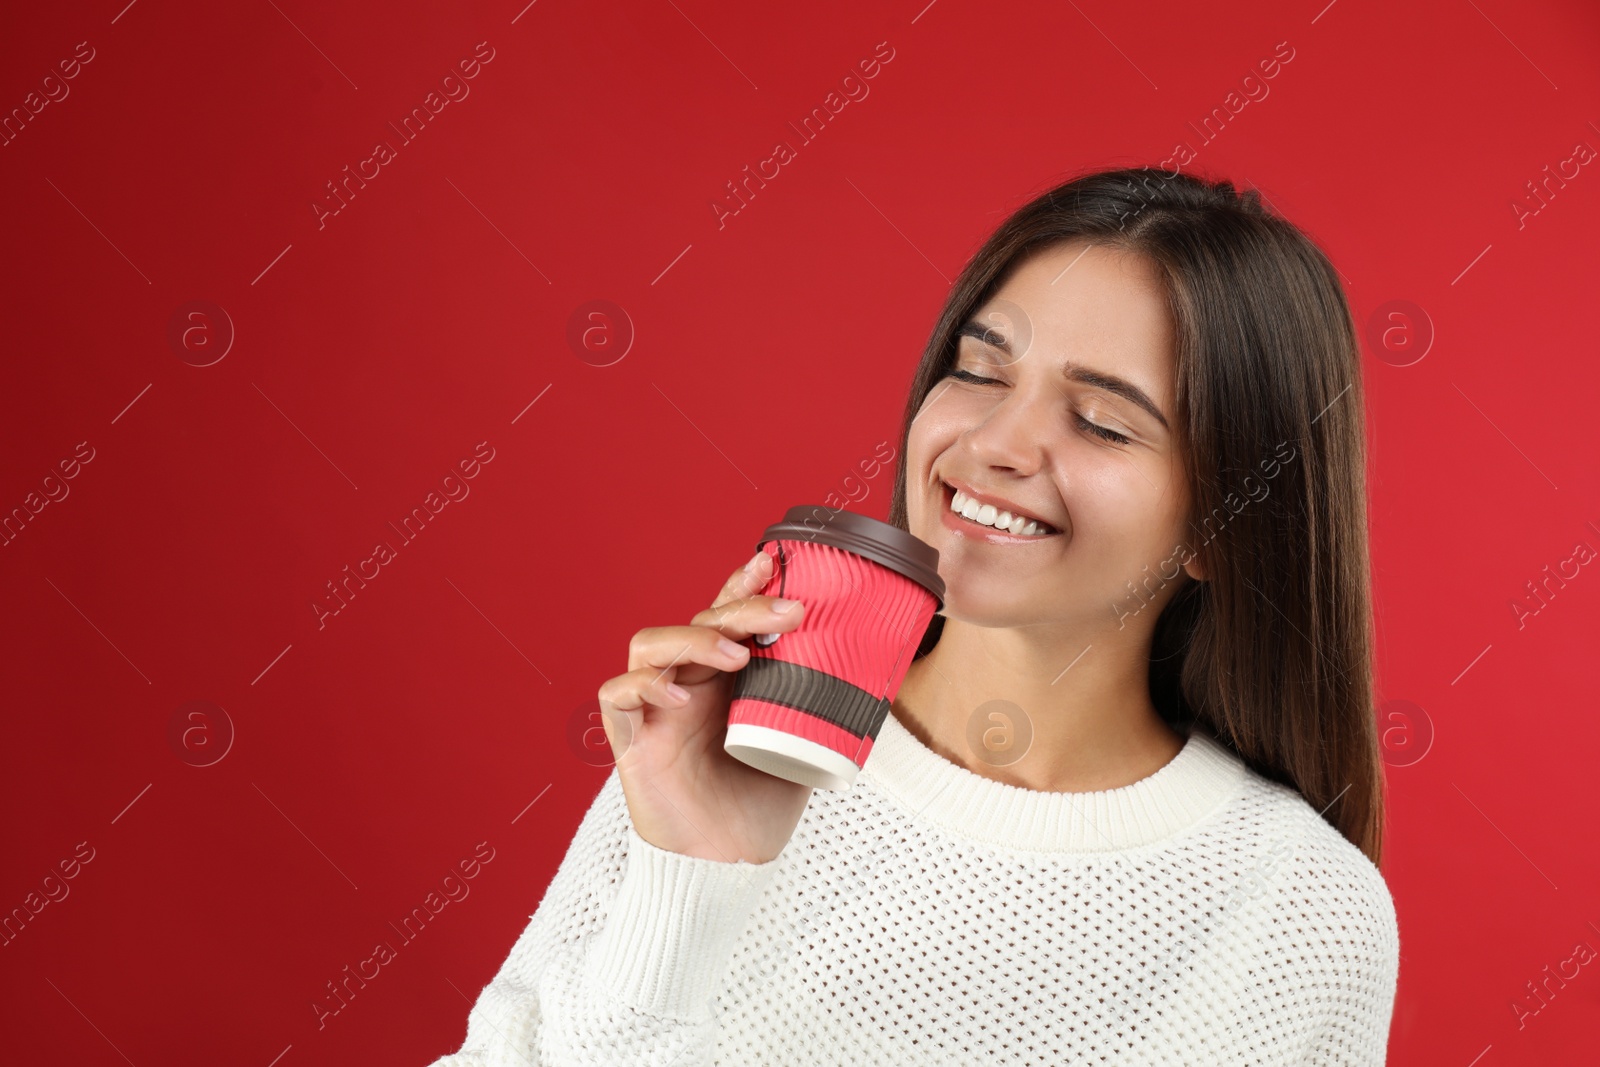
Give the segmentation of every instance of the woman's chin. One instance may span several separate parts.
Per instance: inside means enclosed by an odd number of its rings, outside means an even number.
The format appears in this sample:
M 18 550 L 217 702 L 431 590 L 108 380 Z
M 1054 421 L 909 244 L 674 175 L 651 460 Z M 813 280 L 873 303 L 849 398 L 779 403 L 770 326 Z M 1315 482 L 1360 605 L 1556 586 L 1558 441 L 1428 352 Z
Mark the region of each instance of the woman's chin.
M 1036 625 L 1046 616 L 1042 609 L 1037 613 L 1028 612 L 1016 595 L 1006 596 L 996 591 L 972 593 L 952 584 L 946 579 L 946 594 L 941 614 L 948 620 L 958 620 L 964 624 L 988 628 L 1004 628 Z

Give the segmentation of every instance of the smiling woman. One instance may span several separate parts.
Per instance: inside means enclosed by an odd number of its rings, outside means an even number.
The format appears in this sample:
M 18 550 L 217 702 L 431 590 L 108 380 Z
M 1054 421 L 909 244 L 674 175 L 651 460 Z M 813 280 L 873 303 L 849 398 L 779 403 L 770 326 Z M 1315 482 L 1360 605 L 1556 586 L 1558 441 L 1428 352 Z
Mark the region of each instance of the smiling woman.
M 1291 787 L 1375 864 L 1381 857 L 1382 792 L 1372 688 L 1362 397 L 1357 337 L 1334 267 L 1294 225 L 1265 211 L 1255 191 L 1141 170 L 1092 174 L 1034 199 L 993 234 L 958 279 L 913 378 L 890 520 L 939 548 L 947 602 L 925 636 L 897 707 L 931 741 L 997 682 L 945 664 L 1000 656 L 1010 677 L 1044 678 L 1044 684 L 1005 684 L 1042 733 L 1035 767 L 1008 764 L 1006 778 L 1043 781 L 1133 776 L 1161 765 L 1195 724 L 1216 735 L 1259 774 Z M 1015 504 L 1063 531 L 1018 553 L 997 551 L 947 520 L 951 484 Z M 1145 568 L 1171 558 L 1181 545 L 1182 581 L 1167 584 L 1144 625 L 1125 633 L 1120 605 Z M 1243 510 L 1231 507 L 1237 482 L 1283 458 L 1285 446 L 1302 461 L 1278 466 L 1275 493 Z M 1113 774 L 1089 740 L 1105 736 L 1084 721 L 1098 714 L 1117 722 L 1124 769 Z M 1045 665 L 1088 650 L 1077 679 L 1058 679 Z M 1035 714 L 1075 703 L 1101 712 Z M 1131 224 L 1124 221 L 1130 196 L 1144 208 Z
M 990 237 L 955 284 L 912 377 L 889 521 L 935 547 L 945 594 L 851 790 L 812 790 L 750 767 L 724 752 L 731 675 L 750 662 L 745 638 L 794 631 L 830 606 L 766 597 L 767 553 L 736 571 L 691 625 L 642 628 L 629 645 L 629 669 L 599 688 L 607 738 L 617 758 L 530 922 L 469 1016 L 465 1044 L 438 1067 L 528 1064 L 1150 1063 L 1371 1065 L 1383 1063 L 1398 971 L 1399 934 L 1393 902 L 1380 871 L 1382 787 L 1373 706 L 1359 351 L 1336 271 L 1305 236 L 1230 184 L 1140 170 L 1085 174 L 1025 204 Z

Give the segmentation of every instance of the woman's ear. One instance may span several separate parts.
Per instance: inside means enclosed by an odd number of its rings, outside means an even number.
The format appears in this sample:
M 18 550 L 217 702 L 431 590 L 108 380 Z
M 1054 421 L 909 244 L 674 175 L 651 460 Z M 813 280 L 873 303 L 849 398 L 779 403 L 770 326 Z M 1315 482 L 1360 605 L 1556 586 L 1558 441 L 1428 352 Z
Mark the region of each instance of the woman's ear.
M 1199 553 L 1195 551 L 1189 561 L 1183 565 L 1184 571 L 1193 579 L 1197 581 L 1203 581 L 1207 579 L 1207 571 Z

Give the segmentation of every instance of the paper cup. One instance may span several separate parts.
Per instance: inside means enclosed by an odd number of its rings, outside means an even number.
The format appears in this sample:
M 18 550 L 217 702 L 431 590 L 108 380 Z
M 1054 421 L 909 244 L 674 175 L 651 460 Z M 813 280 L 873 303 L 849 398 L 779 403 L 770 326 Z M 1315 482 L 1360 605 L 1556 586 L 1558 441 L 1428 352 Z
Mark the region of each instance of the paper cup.
M 725 748 L 729 754 L 767 773 L 816 788 L 850 790 L 872 747 L 932 617 L 942 606 L 944 584 L 937 572 L 938 550 L 905 531 L 867 516 L 824 506 L 797 506 L 767 530 L 755 547 L 775 558 L 774 575 L 760 593 L 802 601 L 806 617 L 797 631 L 752 638 L 750 662 L 735 675 Z

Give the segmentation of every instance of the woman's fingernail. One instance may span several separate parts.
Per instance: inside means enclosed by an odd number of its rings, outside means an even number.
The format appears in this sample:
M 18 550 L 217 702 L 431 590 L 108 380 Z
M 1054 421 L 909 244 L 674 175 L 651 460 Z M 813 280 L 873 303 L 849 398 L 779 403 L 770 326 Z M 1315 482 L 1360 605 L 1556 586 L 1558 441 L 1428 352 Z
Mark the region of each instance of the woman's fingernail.
M 673 683 L 669 683 L 666 687 L 667 693 L 676 700 L 685 701 L 689 700 L 689 695 L 687 691 Z
M 795 600 L 783 599 L 777 599 L 772 602 L 772 609 L 778 613 L 789 613 L 799 602 Z
M 726 656 L 730 658 L 740 658 L 748 651 L 744 646 L 726 638 L 720 638 L 718 644 L 719 650 Z
M 766 552 L 764 551 L 758 551 L 746 565 L 745 570 L 752 573 L 759 569 L 763 560 L 769 558 Z

